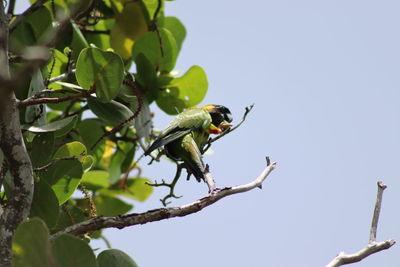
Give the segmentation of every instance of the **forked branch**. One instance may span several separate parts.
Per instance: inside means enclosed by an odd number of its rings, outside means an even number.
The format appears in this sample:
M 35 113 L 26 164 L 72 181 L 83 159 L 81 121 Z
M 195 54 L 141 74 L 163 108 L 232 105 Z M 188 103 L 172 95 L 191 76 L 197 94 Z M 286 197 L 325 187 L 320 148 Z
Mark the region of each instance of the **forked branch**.
M 364 248 L 353 254 L 347 254 L 343 252 L 339 253 L 339 255 L 334 258 L 326 267 L 336 267 L 357 262 L 358 262 L 373 254 L 383 250 L 388 249 L 394 245 L 396 241 L 394 239 L 390 239 L 382 242 L 376 242 L 376 236 L 377 228 L 379 217 L 382 201 L 383 192 L 387 186 L 380 181 L 376 184 L 378 185 L 377 197 L 371 225 L 370 236 L 368 245 Z

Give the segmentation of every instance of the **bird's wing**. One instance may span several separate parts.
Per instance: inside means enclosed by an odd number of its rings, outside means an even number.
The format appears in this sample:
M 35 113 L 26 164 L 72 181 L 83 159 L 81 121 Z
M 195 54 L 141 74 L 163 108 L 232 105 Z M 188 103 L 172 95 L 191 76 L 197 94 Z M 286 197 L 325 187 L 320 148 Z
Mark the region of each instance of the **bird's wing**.
M 211 117 L 208 112 L 200 108 L 193 108 L 184 111 L 176 116 L 176 117 L 164 131 L 158 137 L 146 151 L 145 154 L 146 156 L 156 149 L 182 137 L 194 130 L 202 128 L 206 128 L 210 125 L 211 121 Z

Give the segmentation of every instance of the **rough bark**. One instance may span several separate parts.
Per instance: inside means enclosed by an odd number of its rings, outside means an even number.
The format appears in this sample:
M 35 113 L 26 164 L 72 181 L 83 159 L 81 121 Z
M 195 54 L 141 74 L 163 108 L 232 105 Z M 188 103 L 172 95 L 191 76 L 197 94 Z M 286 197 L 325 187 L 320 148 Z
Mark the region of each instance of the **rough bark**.
M 0 207 L 0 266 L 6 267 L 11 266 L 11 260 L 12 256 L 11 249 L 12 237 L 19 223 L 28 217 L 33 196 L 33 178 L 31 161 L 25 147 L 20 128 L 19 115 L 15 95 L 12 89 L 5 85 L 0 83 L 0 148 L 3 154 L 9 170 L 11 179 L 11 196 L 7 201 L 6 205 Z M 8 60 L 8 21 L 4 7 L 4 1 L 0 1 L 0 75 L 2 79 L 10 79 Z

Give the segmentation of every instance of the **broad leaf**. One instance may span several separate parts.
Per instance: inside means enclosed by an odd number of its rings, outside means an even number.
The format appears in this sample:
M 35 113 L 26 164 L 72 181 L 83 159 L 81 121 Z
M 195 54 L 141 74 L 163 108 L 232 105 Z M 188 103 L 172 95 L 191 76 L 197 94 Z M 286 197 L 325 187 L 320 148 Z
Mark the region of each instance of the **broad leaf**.
M 64 229 L 69 226 L 83 221 L 87 219 L 88 219 L 80 208 L 73 206 L 64 205 L 59 208 L 59 217 L 56 224 L 52 229 L 52 233 L 56 232 L 60 230 Z
M 89 45 L 84 36 L 76 23 L 72 23 L 72 40 L 71 44 L 72 52 L 72 59 L 75 60 L 77 59 L 80 54 L 82 50 L 89 47 Z
M 126 182 L 125 186 L 121 186 L 118 182 L 108 189 L 98 191 L 102 194 L 111 196 L 116 195 L 125 197 L 142 202 L 144 202 L 151 195 L 153 191 L 153 187 L 145 183 L 151 183 L 151 180 L 144 178 L 128 178 Z
M 149 17 L 146 8 L 143 3 L 144 2 L 140 1 L 131 1 L 127 2 L 123 5 L 123 9 L 121 13 L 116 16 L 116 22 L 110 33 L 110 39 L 112 47 L 121 57 L 125 60 L 129 59 L 132 55 L 132 48 L 136 40 L 137 40 L 141 37 L 148 32 Z
M 42 133 L 38 134 L 35 136 L 31 145 L 30 154 L 31 161 L 34 168 L 40 167 L 49 162 L 51 156 L 53 152 L 54 142 L 55 144 L 54 137 L 54 133 L 50 132 L 48 133 Z
M 204 98 L 207 92 L 208 86 L 208 82 L 206 74 L 202 68 L 198 66 L 192 66 L 183 76 L 173 79 L 169 79 L 169 83 L 164 85 L 163 87 L 168 88 L 160 92 L 159 96 L 156 101 L 158 106 L 164 111 L 169 114 L 176 114 L 177 110 L 181 111 L 186 108 L 194 106 L 200 103 Z
M 76 189 L 79 184 L 81 178 L 83 174 L 82 164 L 78 160 L 75 159 L 71 160 L 63 160 L 56 163 L 48 169 L 48 171 L 42 174 L 42 175 L 51 186 L 56 195 L 60 205 L 67 201 L 72 195 Z
M 66 69 L 68 60 L 67 56 L 63 53 L 56 49 L 54 49 L 53 52 L 53 56 L 47 66 L 47 72 L 50 73 L 51 71 L 51 78 L 56 77 L 66 72 L 68 70 Z M 57 90 L 62 88 L 62 86 L 56 83 L 52 83 L 47 86 L 51 89 L 53 89 Z
M 49 236 L 49 232 L 45 223 L 41 219 L 37 218 L 32 219 L 24 222 L 19 225 L 13 237 L 12 249 L 13 253 L 13 267 L 35 267 L 39 266 L 44 267 L 50 266 L 48 260 L 50 256 L 50 245 L 48 240 Z
M 56 238 L 52 243 L 52 250 L 54 257 L 56 263 L 58 267 L 97 267 L 96 258 L 90 246 L 84 241 L 72 235 L 62 234 Z
M 103 195 L 99 195 L 93 198 L 96 206 L 98 216 L 116 216 L 124 214 L 133 208 L 133 205 L 128 204 L 123 201 L 122 200 L 115 197 Z
M 82 50 L 79 56 L 76 67 L 76 77 L 80 86 L 87 90 L 94 89 L 99 99 L 103 102 L 109 102 L 117 96 L 121 87 L 124 75 L 124 66 L 120 57 L 116 54 L 112 52 L 106 51 L 96 48 L 87 48 Z
M 113 266 L 122 267 L 138 267 L 134 260 L 130 258 L 127 254 L 120 250 L 116 249 L 108 249 L 110 250 L 105 250 L 100 253 L 97 257 L 98 266 L 101 267 L 109 267 Z
M 86 148 L 83 144 L 77 141 L 72 141 L 74 142 L 67 143 L 62 146 L 58 149 L 54 155 L 54 158 L 58 158 L 75 157 L 73 156 L 78 157 L 87 153 L 87 149 Z
M 125 121 L 129 118 L 133 116 L 133 112 L 129 108 L 122 104 L 116 101 L 112 101 L 108 103 L 104 103 L 97 101 L 93 99 L 88 99 L 88 103 L 89 107 L 94 114 L 99 118 L 104 121 L 105 124 L 111 126 L 115 126 Z M 125 125 L 132 126 L 135 120 L 132 120 Z
M 29 217 L 33 217 L 37 216 L 44 220 L 49 228 L 53 227 L 57 221 L 59 216 L 59 205 L 57 197 L 52 189 L 49 184 L 42 179 L 37 183 L 35 183 L 33 200 L 31 209 Z
M 176 62 L 178 52 L 178 48 L 175 39 L 169 30 L 164 28 L 160 28 L 159 30 L 161 38 L 161 44 L 156 32 L 150 32 L 145 35 L 136 42 L 133 49 L 133 55 L 135 63 L 139 54 L 144 54 L 156 68 L 158 67 L 160 71 L 168 73 L 173 70 Z M 162 46 L 162 52 L 160 51 Z
M 137 82 L 140 86 L 146 93 L 147 98 L 150 103 L 157 98 L 158 94 L 157 73 L 155 67 L 151 61 L 142 53 L 141 53 L 136 56 L 135 61 L 136 65 L 137 73 L 135 77 Z
M 105 171 L 99 170 L 94 170 L 85 173 L 82 178 L 81 183 L 86 186 L 89 190 L 97 190 L 102 188 L 106 188 L 110 185 L 109 178 L 109 173 Z
M 141 112 L 140 112 L 135 120 L 135 124 L 136 134 L 138 138 L 145 138 L 149 136 L 151 132 L 152 128 L 152 119 L 149 104 L 146 99 L 143 99 L 142 107 L 141 108 Z
M 89 118 L 84 120 L 79 123 L 78 128 L 79 133 L 82 139 L 83 143 L 86 147 L 92 147 L 97 140 L 103 135 L 102 124 L 100 120 L 98 119 L 93 118 Z
M 164 20 L 164 24 L 163 26 L 171 32 L 175 39 L 178 47 L 178 51 L 181 49 L 182 45 L 183 42 L 186 36 L 186 31 L 185 27 L 179 19 L 175 17 L 165 17 Z
M 55 132 L 55 131 L 63 129 L 64 127 L 68 127 L 69 124 L 74 121 L 72 120 L 76 117 L 72 116 L 70 117 L 69 117 L 52 122 L 44 125 L 38 126 L 23 125 L 22 128 L 31 132 L 39 133 L 50 132 Z

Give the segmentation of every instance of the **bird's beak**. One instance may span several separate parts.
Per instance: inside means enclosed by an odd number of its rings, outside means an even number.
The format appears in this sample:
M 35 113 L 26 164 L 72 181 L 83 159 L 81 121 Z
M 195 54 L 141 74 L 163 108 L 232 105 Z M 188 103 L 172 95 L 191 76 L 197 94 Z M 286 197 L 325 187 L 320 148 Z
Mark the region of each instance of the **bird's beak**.
M 220 129 L 225 130 L 228 128 L 232 127 L 233 125 L 233 124 L 226 122 L 228 121 L 223 121 L 219 126 Z

